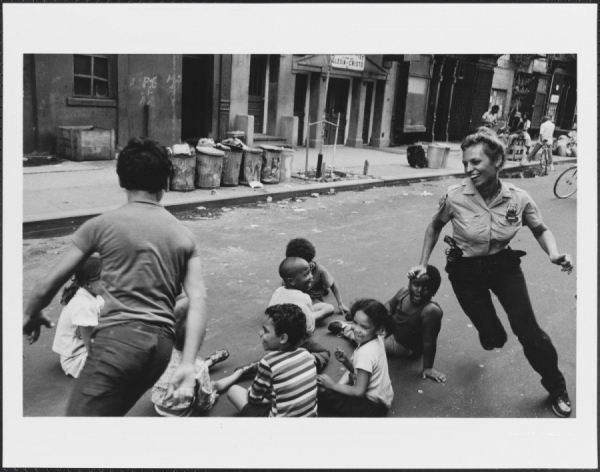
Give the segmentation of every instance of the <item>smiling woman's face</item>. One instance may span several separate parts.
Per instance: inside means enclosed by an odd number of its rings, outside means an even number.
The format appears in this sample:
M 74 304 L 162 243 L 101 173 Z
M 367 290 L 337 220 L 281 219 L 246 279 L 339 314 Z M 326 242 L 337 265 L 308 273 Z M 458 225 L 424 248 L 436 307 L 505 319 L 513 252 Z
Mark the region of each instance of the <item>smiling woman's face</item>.
M 485 153 L 483 149 L 483 144 L 478 144 L 468 148 L 463 153 L 463 158 L 462 160 L 465 172 L 474 184 L 476 188 L 483 188 L 489 186 L 497 177 L 500 167 L 489 158 Z

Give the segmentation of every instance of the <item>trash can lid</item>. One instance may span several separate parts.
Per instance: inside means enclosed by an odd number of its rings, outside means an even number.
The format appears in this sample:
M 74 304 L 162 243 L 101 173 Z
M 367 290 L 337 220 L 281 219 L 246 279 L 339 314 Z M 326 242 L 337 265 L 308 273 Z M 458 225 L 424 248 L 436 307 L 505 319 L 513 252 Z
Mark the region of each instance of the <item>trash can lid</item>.
M 230 151 L 231 149 L 230 147 L 222 144 L 221 143 L 217 143 L 215 146 L 216 149 L 219 149 L 225 151 Z
M 264 150 L 277 152 L 281 152 L 283 149 L 283 148 L 271 145 L 260 145 L 259 147 Z
M 187 144 L 174 144 L 172 150 L 174 155 L 191 155 L 191 149 L 189 145 Z
M 253 148 L 245 147 L 244 150 L 244 152 L 256 154 L 260 154 L 262 153 L 262 149 L 258 148 Z
M 211 156 L 219 157 L 223 157 L 225 153 L 221 150 L 209 147 L 197 147 L 196 149 L 198 153 Z

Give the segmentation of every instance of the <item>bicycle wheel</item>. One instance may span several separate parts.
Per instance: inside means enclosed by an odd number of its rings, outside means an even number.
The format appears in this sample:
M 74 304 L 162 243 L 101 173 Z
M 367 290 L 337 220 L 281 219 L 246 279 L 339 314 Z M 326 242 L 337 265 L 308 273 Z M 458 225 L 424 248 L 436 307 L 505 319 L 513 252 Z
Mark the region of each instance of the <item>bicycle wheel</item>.
M 560 199 L 564 199 L 574 194 L 577 190 L 577 167 L 571 167 L 563 172 L 557 179 L 554 186 L 554 193 L 556 197 Z
M 542 150 L 540 158 L 541 175 L 547 175 L 548 173 L 548 158 L 547 149 L 544 147 Z

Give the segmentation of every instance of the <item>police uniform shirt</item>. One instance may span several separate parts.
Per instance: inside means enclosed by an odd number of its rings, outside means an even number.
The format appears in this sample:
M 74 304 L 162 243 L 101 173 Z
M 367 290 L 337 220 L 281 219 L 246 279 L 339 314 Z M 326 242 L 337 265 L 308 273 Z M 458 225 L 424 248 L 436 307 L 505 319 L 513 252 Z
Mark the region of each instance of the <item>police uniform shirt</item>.
M 462 250 L 464 257 L 473 257 L 491 255 L 505 249 L 521 227 L 525 225 L 532 229 L 542 224 L 542 218 L 537 206 L 528 193 L 512 184 L 500 181 L 501 189 L 499 194 L 488 206 L 475 187 L 471 180 L 467 178 L 460 184 L 449 187 L 447 194 L 441 198 L 437 212 L 433 215 L 433 220 L 445 223 L 452 221 L 454 239 Z

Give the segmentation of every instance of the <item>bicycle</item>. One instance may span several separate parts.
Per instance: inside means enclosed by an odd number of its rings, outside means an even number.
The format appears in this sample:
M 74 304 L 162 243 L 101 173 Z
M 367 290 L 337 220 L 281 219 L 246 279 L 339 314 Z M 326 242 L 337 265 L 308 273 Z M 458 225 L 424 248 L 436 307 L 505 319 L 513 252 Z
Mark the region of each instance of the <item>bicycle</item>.
M 554 186 L 554 193 L 557 198 L 563 199 L 567 198 L 572 195 L 577 191 L 577 166 L 573 166 L 563 172 L 557 179 Z
M 547 141 L 544 141 L 542 147 L 540 151 L 540 166 L 542 171 L 542 175 L 548 175 L 548 166 L 550 158 L 549 152 L 550 153 L 552 152 Z

